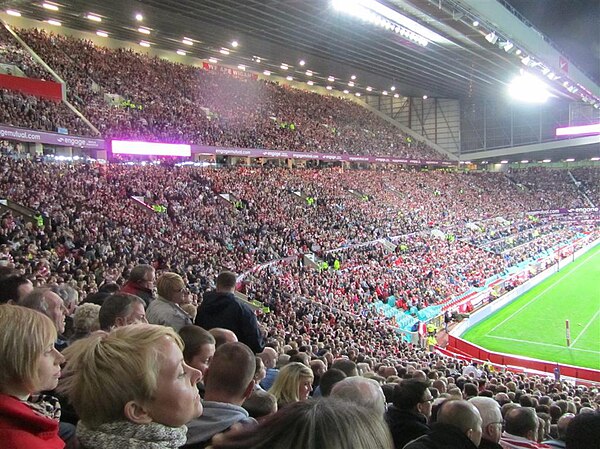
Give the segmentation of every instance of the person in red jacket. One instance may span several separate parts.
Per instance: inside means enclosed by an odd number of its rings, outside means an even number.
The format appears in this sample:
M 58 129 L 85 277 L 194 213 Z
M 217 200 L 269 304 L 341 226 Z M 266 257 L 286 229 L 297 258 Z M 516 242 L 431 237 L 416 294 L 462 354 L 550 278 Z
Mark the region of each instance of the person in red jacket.
M 2 449 L 63 449 L 65 444 L 58 434 L 59 424 L 59 409 L 57 400 L 50 397 L 32 397 L 35 393 L 52 390 L 57 386 L 61 371 L 60 365 L 65 359 L 54 347 L 57 336 L 56 329 L 53 323 L 48 317 L 37 311 L 14 305 L 0 305 L 0 312 L 0 395 L 0 440 Z

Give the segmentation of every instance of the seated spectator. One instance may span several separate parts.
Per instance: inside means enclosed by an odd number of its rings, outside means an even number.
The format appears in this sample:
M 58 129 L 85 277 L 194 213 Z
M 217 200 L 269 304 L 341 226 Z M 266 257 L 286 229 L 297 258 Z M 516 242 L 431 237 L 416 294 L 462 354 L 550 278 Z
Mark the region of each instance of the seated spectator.
M 330 368 L 338 369 L 344 372 L 347 377 L 357 376 L 359 375 L 356 363 L 350 360 L 346 359 L 341 359 L 334 361 Z
M 187 289 L 183 280 L 178 274 L 170 272 L 165 272 L 159 278 L 157 282 L 157 288 L 158 298 L 150 303 L 146 311 L 146 316 L 149 323 L 170 326 L 177 332 L 184 326 L 193 324 L 191 318 L 181 307 L 184 301 Z
M 534 449 L 548 448 L 549 446 L 536 442 L 539 423 L 537 416 L 534 409 L 529 407 L 518 407 L 508 411 L 505 416 L 505 429 L 500 440 L 500 444 L 503 449 L 517 449 L 521 448 Z
M 85 303 L 77 307 L 73 316 L 73 334 L 69 340 L 69 344 L 75 341 L 88 336 L 93 332 L 97 331 L 100 327 L 99 320 L 99 312 L 102 306 L 90 303 Z
M 186 440 L 186 423 L 202 414 L 202 406 L 196 385 L 201 376 L 199 371 L 185 364 L 182 353 L 183 343 L 171 328 L 146 324 L 138 325 L 119 327 L 109 333 L 99 332 L 78 341 L 65 350 L 66 363 L 59 388 L 68 398 L 80 418 L 77 428 L 77 437 L 85 449 L 142 448 L 172 448 L 182 446 Z
M 213 449 L 303 449 L 312 448 L 345 449 L 353 448 L 368 449 L 392 449 L 393 445 L 387 428 L 381 419 L 358 405 L 328 398 L 319 400 L 298 402 L 292 404 L 262 422 L 257 428 L 236 430 L 214 438 Z
M 342 371 L 335 368 L 331 368 L 324 373 L 321 379 L 319 386 L 315 392 L 315 397 L 320 397 L 318 396 L 326 397 L 330 396 L 332 390 L 335 385 L 343 379 L 347 378 L 346 374 Z
M 543 441 L 543 443 L 552 448 L 560 449 L 564 449 L 566 446 L 566 439 L 568 426 L 575 417 L 575 414 L 568 413 L 561 416 L 558 421 L 557 426 L 557 438 L 549 440 Z
M 0 304 L 7 303 L 12 304 L 16 304 L 23 298 L 33 291 L 33 285 L 29 279 L 19 275 L 10 275 L 0 279 Z
M 251 350 L 241 342 L 223 344 L 216 351 L 207 372 L 205 380 L 205 399 L 203 403 L 204 411 L 203 416 L 188 423 L 187 443 L 185 447 L 189 449 L 205 448 L 213 436 L 228 429 L 236 423 L 252 425 L 257 423 L 242 406 L 244 402 L 251 394 L 254 389 L 255 357 Z
M 183 355 L 186 363 L 191 366 L 201 371 L 203 378 L 205 378 L 216 349 L 214 337 L 208 332 L 200 327 L 193 325 L 187 325 L 180 329 L 179 334 L 184 343 Z
M 289 404 L 295 402 L 307 400 L 312 389 L 312 384 L 314 377 L 311 369 L 302 363 L 296 362 L 292 362 L 282 367 L 273 385 L 269 390 L 269 393 L 273 394 L 276 398 L 280 409 Z
M 55 326 L 49 318 L 36 311 L 13 305 L 0 305 L 0 381 L 0 441 L 3 449 L 43 448 L 54 449 L 61 449 L 66 445 L 58 435 L 60 411 L 60 407 L 54 398 L 43 396 L 32 398 L 33 394 L 55 389 L 61 372 L 60 365 L 65 359 L 54 347 L 57 335 Z
M 144 303 L 142 299 L 134 295 L 123 293 L 118 293 L 108 296 L 102 303 L 99 313 L 99 322 L 101 330 L 109 332 L 112 328 L 124 326 L 131 324 L 144 323 L 148 323 L 145 312 Z
M 250 396 L 246 399 L 242 405 L 243 408 L 248 412 L 249 416 L 255 419 L 259 422 L 264 418 L 277 412 L 277 402 L 275 397 L 271 394 L 263 390 L 257 390 L 255 389 Z
M 587 413 L 576 416 L 569 424 L 567 428 L 566 439 L 566 449 L 596 449 L 600 448 L 600 412 L 596 411 L 595 413 Z
M 155 269 L 150 265 L 145 264 L 135 265 L 131 271 L 128 279 L 119 292 L 139 296 L 145 303 L 146 308 L 154 298 Z
M 208 330 L 218 327 L 228 329 L 235 333 L 239 341 L 247 345 L 256 353 L 260 353 L 264 348 L 264 341 L 254 311 L 246 304 L 237 299 L 234 294 L 236 286 L 236 276 L 233 272 L 224 271 L 219 274 L 216 281 L 216 291 L 204 294 L 204 299 L 198 310 L 195 324 Z
M 432 426 L 431 431 L 406 445 L 404 449 L 444 449 L 448 448 L 457 449 L 477 449 L 481 440 L 482 432 L 482 420 L 476 407 L 465 400 L 448 400 L 443 403 L 438 413 L 436 422 Z
M 19 302 L 21 306 L 36 310 L 44 314 L 50 318 L 54 324 L 58 335 L 55 345 L 60 352 L 67 346 L 67 342 L 62 335 L 65 330 L 66 309 L 60 296 L 47 288 L 36 288 Z
M 262 352 L 258 355 L 262 360 L 264 364 L 266 369 L 266 373 L 265 377 L 260 384 L 264 390 L 268 390 L 272 385 L 278 375 L 279 371 L 276 367 L 277 360 L 278 356 L 276 351 L 270 347 L 265 347 Z
M 386 413 L 386 420 L 390 428 L 396 449 L 402 449 L 409 442 L 427 433 L 430 429 L 427 423 L 431 413 L 433 398 L 428 388 L 429 384 L 415 379 L 408 379 L 395 386 L 393 397 L 393 405 L 389 407 Z
M 255 389 L 259 389 L 262 390 L 262 386 L 261 388 L 260 383 L 266 376 L 266 369 L 263 362 L 261 358 L 257 356 L 255 356 L 256 365 L 255 372 L 254 381 L 255 379 Z
M 335 384 L 331 392 L 331 397 L 349 401 L 364 407 L 372 412 L 375 416 L 379 416 L 383 419 L 384 414 L 386 410 L 386 401 L 381 386 L 374 380 L 356 376 L 346 378 Z
M 233 332 L 228 329 L 218 328 L 209 329 L 209 333 L 214 337 L 215 341 L 216 349 L 217 349 L 221 346 L 226 343 L 233 343 L 238 342 L 237 336 Z
M 483 397 L 474 397 L 469 400 L 478 410 L 482 419 L 482 438 L 478 449 L 502 449 L 499 443 L 502 433 L 503 420 L 501 412 L 500 406 L 496 401 L 491 398 Z

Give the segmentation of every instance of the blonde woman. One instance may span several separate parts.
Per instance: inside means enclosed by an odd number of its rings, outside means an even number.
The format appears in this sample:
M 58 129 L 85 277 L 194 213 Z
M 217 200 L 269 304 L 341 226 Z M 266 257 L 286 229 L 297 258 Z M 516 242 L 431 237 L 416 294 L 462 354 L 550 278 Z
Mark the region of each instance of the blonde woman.
M 12 305 L 0 305 L 0 446 L 4 449 L 22 449 L 29 448 L 62 449 L 65 445 L 58 435 L 60 409 L 55 399 L 42 396 L 33 401 L 31 395 L 56 388 L 61 372 L 60 365 L 65 359 L 54 347 L 57 336 L 56 328 L 51 320 L 43 314 L 34 310 Z
M 272 394 L 276 397 L 279 408 L 294 402 L 307 400 L 312 389 L 314 377 L 312 370 L 304 364 L 297 362 L 293 362 L 284 366 L 280 371 L 275 381 L 269 391 Z
M 160 449 L 181 447 L 186 441 L 186 423 L 202 414 L 202 407 L 196 384 L 201 378 L 201 372 L 184 363 L 182 339 L 170 328 L 145 323 L 116 328 L 109 333 L 99 332 L 76 342 L 64 351 L 66 362 L 63 379 L 59 388 L 65 393 L 80 418 L 77 429 L 77 436 L 84 449 Z

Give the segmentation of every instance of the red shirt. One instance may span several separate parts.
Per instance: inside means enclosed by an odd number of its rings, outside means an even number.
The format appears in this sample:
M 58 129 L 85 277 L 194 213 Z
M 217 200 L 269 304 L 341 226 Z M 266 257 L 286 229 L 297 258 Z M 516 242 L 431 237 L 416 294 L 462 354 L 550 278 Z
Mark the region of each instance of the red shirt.
M 21 401 L 11 396 L 0 394 L 0 440 L 2 449 L 63 449 L 65 444 L 58 434 L 59 423 L 55 420 L 38 414 Z

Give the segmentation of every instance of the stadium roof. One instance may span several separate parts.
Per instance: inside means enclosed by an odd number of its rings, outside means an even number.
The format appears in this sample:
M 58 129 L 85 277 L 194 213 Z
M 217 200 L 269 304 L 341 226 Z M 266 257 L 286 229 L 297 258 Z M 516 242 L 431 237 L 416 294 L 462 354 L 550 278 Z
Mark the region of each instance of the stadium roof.
M 67 27 L 88 31 L 104 30 L 113 38 L 135 42 L 145 40 L 156 48 L 171 50 L 206 59 L 212 56 L 227 65 L 243 65 L 246 69 L 292 77 L 299 82 L 311 80 L 318 86 L 333 85 L 334 89 L 373 94 L 392 93 L 392 85 L 401 96 L 422 96 L 466 99 L 495 96 L 502 92 L 512 77 L 525 67 L 521 59 L 528 56 L 539 65 L 528 68 L 535 71 L 545 68 L 562 76 L 560 80 L 548 81 L 558 97 L 580 100 L 583 91 L 600 96 L 598 85 L 572 65 L 567 67 L 568 73 L 559 73 L 559 53 L 537 30 L 534 35 L 528 34 L 531 24 L 494 0 L 379 0 L 395 16 L 389 21 L 378 19 L 361 5 L 370 4 L 372 0 L 145 0 L 104 0 L 100 1 L 72 0 L 40 1 L 2 0 L 2 7 L 17 9 L 26 17 L 39 20 L 58 19 Z M 425 47 L 410 32 L 415 24 L 432 32 Z M 564 80 L 584 88 L 577 93 L 570 93 L 563 85 Z M 405 22 L 397 13 L 411 20 L 406 27 L 397 25 Z M 506 18 L 497 16 L 498 8 L 509 14 Z M 88 13 L 96 14 L 102 21 L 90 20 Z M 145 27 L 150 34 L 140 32 L 139 27 Z M 235 39 L 239 45 L 234 48 L 231 44 Z M 142 20 L 136 20 L 136 14 L 142 14 Z M 45 3 L 59 8 L 43 7 Z M 184 36 L 191 41 L 183 43 Z M 421 37 L 428 32 L 421 30 Z

